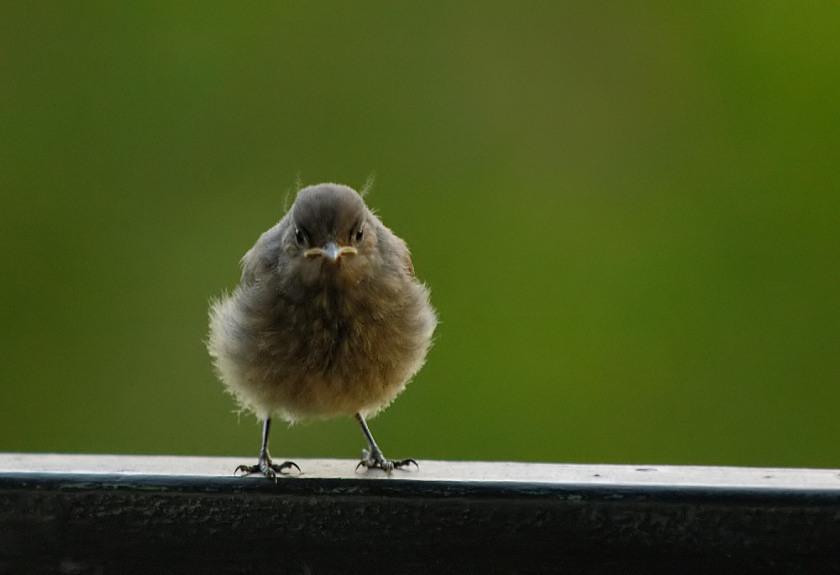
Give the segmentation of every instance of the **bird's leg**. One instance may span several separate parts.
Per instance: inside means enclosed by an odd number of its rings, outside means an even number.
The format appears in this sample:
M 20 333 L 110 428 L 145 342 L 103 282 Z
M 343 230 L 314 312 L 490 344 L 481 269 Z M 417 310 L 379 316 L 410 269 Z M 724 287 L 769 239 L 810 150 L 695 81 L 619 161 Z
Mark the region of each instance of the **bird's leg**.
M 419 466 L 414 459 L 392 460 L 387 460 L 381 450 L 376 443 L 363 416 L 358 412 L 355 417 L 359 424 L 366 439 L 369 448 L 362 451 L 362 460 L 358 463 L 356 470 L 360 467 L 364 467 L 368 469 L 375 468 L 381 469 L 390 474 L 393 469 L 405 467 L 412 464 L 419 468 Z
M 300 472 L 300 468 L 292 461 L 286 461 L 281 464 L 272 463 L 268 448 L 271 421 L 270 417 L 266 417 L 263 427 L 262 444 L 257 465 L 239 465 L 233 473 L 242 472 L 246 474 L 261 473 L 267 477 L 277 480 L 277 473 L 283 474 L 284 470 L 295 468 Z

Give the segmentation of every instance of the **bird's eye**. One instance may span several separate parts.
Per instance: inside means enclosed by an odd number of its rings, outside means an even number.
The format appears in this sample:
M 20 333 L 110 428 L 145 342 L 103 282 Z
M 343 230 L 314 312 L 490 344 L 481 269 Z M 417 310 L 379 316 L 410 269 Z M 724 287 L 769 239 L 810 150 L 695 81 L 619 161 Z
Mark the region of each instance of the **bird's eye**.
M 305 240 L 305 236 L 303 232 L 300 229 L 296 228 L 295 231 L 295 238 L 298 244 L 303 244 Z
M 360 242 L 363 238 L 364 234 L 363 229 L 362 230 L 361 228 L 356 231 L 355 236 L 355 240 L 356 242 Z

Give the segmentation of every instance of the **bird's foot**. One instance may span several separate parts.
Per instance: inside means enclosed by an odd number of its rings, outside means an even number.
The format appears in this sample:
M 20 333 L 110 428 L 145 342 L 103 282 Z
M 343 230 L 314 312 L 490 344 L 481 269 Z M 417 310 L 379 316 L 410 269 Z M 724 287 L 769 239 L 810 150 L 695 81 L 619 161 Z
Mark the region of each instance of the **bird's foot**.
M 371 451 L 365 450 L 362 451 L 362 458 L 355 469 L 357 470 L 361 467 L 368 469 L 380 469 L 386 472 L 386 474 L 390 474 L 393 469 L 398 469 L 406 467 L 412 464 L 419 469 L 419 465 L 415 460 L 410 458 L 401 460 L 387 460 L 379 449 L 375 449 Z
M 261 455 L 257 465 L 240 465 L 234 470 L 234 474 L 241 472 L 245 475 L 249 475 L 255 473 L 260 473 L 267 477 L 277 481 L 277 474 L 284 475 L 289 475 L 285 471 L 294 468 L 300 473 L 301 471 L 297 464 L 291 461 L 286 461 L 280 464 L 272 463 L 270 457 Z

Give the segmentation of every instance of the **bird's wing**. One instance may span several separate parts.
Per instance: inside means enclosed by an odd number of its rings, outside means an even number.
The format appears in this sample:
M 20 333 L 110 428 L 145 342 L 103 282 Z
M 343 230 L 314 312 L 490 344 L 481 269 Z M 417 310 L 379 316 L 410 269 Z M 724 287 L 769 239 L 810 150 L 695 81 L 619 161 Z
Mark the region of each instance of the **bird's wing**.
M 283 253 L 283 236 L 288 224 L 285 219 L 264 233 L 257 242 L 243 257 L 241 261 L 242 272 L 241 283 L 250 284 L 271 273 L 276 266 Z
M 415 277 L 415 272 L 414 267 L 408 249 L 405 249 L 403 257 L 403 264 L 405 269 L 410 276 Z
M 388 230 L 391 237 L 396 241 L 394 246 L 396 249 L 397 255 L 400 259 L 404 270 L 412 277 L 415 277 L 415 272 L 411 257 L 410 251 L 406 242 Z

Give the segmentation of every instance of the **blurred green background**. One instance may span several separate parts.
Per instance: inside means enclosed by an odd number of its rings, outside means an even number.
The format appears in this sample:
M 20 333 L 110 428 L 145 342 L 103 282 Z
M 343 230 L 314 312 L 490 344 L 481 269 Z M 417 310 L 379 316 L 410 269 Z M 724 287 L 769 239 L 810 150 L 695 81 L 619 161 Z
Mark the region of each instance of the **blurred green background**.
M 840 121 L 840 4 L 833 2 L 506 3 L 457 1 L 431 4 L 195 3 L 4 3 L 0 9 L 0 451 L 37 451 L 257 455 L 260 429 L 251 415 L 240 416 L 212 372 L 205 348 L 207 301 L 238 283 L 238 259 L 280 216 L 295 185 L 335 180 L 358 188 L 375 173 L 368 203 L 412 247 L 417 274 L 429 284 L 442 320 L 429 362 L 396 403 L 370 424 L 381 445 L 391 457 L 840 467 Z M 277 457 L 357 457 L 364 439 L 348 419 L 273 429 L 273 451 Z

